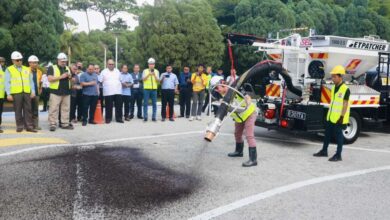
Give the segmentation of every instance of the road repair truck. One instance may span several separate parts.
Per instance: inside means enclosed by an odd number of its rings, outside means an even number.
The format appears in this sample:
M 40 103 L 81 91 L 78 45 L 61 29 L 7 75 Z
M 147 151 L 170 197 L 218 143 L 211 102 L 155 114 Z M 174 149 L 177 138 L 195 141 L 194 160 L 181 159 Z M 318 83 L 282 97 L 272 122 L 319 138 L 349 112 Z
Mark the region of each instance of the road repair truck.
M 333 85 L 329 72 L 335 65 L 343 65 L 347 72 L 344 79 L 351 92 L 350 101 L 351 109 L 350 122 L 343 131 L 344 138 L 346 143 L 353 143 L 359 136 L 361 129 L 370 125 L 379 126 L 385 122 L 390 121 L 389 76 L 390 58 L 389 43 L 376 36 L 369 36 L 361 38 L 349 38 L 345 37 L 316 35 L 306 37 L 302 37 L 298 34 L 294 34 L 282 39 L 272 40 L 254 38 L 249 36 L 230 34 L 228 38 L 232 43 L 236 42 L 250 44 L 266 54 L 270 58 L 257 64 L 241 76 L 236 89 L 243 89 L 248 83 L 260 96 L 257 104 L 259 112 L 256 125 L 270 129 L 281 129 L 290 131 L 319 133 L 324 131 L 326 116 L 331 99 L 331 89 Z

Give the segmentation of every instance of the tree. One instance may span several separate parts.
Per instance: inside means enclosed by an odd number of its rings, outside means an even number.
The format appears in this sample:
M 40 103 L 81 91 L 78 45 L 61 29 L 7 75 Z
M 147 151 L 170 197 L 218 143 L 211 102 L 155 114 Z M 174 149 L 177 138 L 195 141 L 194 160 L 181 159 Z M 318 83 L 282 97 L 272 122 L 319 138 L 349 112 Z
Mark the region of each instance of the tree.
M 136 1 L 134 0 L 91 0 L 92 6 L 90 7 L 94 10 L 99 12 L 103 15 L 107 31 L 111 29 L 112 22 L 112 19 L 118 12 L 123 11 L 130 12 L 133 10 L 132 9 L 136 8 Z
M 156 6 L 145 6 L 143 12 L 140 17 L 139 25 L 136 29 L 137 43 L 136 47 L 144 63 L 149 57 L 153 57 L 157 59 L 157 67 L 161 68 L 168 64 L 172 64 L 174 68 L 178 69 L 185 65 L 189 65 L 193 67 L 201 63 L 218 67 L 222 62 L 221 57 L 223 53 L 223 45 L 221 32 L 213 15 L 211 7 L 206 0 L 185 0 L 181 1 L 164 1 L 164 4 Z
M 63 52 L 68 53 L 68 54 L 70 61 L 73 55 L 74 54 L 82 54 L 83 50 L 82 47 L 82 43 L 78 37 L 78 35 L 73 35 L 71 31 L 65 31 L 61 34 L 60 39 L 60 50 Z
M 274 33 L 282 29 L 295 27 L 295 20 L 293 11 L 280 1 L 268 0 L 242 0 L 235 9 L 235 18 L 236 22 L 233 26 L 233 31 L 238 33 L 254 35 L 263 37 L 267 37 L 268 33 Z M 238 45 L 234 47 L 234 51 L 236 63 L 236 68 L 240 74 L 258 62 L 263 58 L 263 54 L 259 53 L 255 54 L 256 48 L 249 46 L 240 46 Z
M 90 32 L 90 24 L 88 10 L 89 9 L 91 8 L 93 4 L 92 3 L 90 0 L 66 0 L 65 3 L 68 8 L 68 10 L 78 10 L 83 11 L 86 15 L 87 20 L 88 32 Z
M 24 54 L 26 59 L 29 55 L 36 54 L 42 61 L 51 59 L 59 50 L 59 42 L 58 37 L 63 31 L 63 17 L 59 8 L 59 0 L 48 1 L 46 0 L 14 1 L 8 0 L 0 1 L 0 36 L 0 53 L 4 56 L 14 50 L 18 50 Z
M 126 20 L 125 22 L 122 18 L 117 18 L 113 23 L 112 22 L 111 29 L 115 31 L 126 30 L 129 28 L 126 22 Z
M 233 25 L 235 21 L 235 17 L 234 10 L 240 1 L 241 0 L 209 0 L 210 4 L 212 7 L 214 16 L 215 16 L 217 20 L 219 25 L 228 26 L 229 26 Z

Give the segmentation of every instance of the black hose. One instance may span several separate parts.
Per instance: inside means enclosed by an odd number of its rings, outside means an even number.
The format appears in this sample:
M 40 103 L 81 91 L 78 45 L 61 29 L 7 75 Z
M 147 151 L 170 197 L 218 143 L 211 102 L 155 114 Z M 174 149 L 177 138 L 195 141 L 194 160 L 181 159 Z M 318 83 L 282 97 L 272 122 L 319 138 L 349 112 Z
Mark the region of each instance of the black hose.
M 262 82 L 263 78 L 268 77 L 270 72 L 274 71 L 282 76 L 285 81 L 287 87 L 289 91 L 290 91 L 298 96 L 302 96 L 302 91 L 294 86 L 292 83 L 292 80 L 287 71 L 282 66 L 282 64 L 277 62 L 267 60 L 257 64 L 245 73 L 243 75 L 237 84 L 236 88 L 239 88 L 246 83 L 250 81 L 258 82 Z
M 250 81 L 260 82 L 263 78 L 268 77 L 270 72 L 274 71 L 278 73 L 282 76 L 286 83 L 288 90 L 297 95 L 300 96 L 302 95 L 302 91 L 297 88 L 292 84 L 292 80 L 287 71 L 283 68 L 281 63 L 276 62 L 267 60 L 257 64 L 253 67 L 244 73 L 237 82 L 231 86 L 239 89 L 246 83 Z M 227 93 L 223 98 L 223 101 L 218 110 L 216 117 L 222 121 L 227 114 L 229 107 L 227 103 L 231 103 L 237 93 L 230 88 Z

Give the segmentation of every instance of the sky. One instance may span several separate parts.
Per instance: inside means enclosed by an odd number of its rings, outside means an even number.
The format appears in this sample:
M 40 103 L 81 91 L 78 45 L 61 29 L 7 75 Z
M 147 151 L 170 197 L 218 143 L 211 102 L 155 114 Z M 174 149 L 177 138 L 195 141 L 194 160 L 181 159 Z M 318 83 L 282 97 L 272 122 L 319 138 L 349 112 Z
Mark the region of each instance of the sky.
M 74 19 L 78 24 L 77 29 L 74 31 L 78 32 L 82 32 L 83 31 L 88 32 L 88 26 L 85 12 L 79 11 L 67 11 L 66 15 Z M 91 30 L 100 29 L 100 30 L 104 29 L 105 25 L 103 16 L 98 12 L 92 10 L 88 10 L 88 12 L 90 23 Z M 127 24 L 130 28 L 132 31 L 138 24 L 138 23 L 131 14 L 125 12 L 121 12 L 111 20 L 115 20 L 119 17 L 126 21 Z M 153 4 L 154 0 L 137 0 L 137 4 L 140 5 L 145 4 L 143 3 L 149 4 Z

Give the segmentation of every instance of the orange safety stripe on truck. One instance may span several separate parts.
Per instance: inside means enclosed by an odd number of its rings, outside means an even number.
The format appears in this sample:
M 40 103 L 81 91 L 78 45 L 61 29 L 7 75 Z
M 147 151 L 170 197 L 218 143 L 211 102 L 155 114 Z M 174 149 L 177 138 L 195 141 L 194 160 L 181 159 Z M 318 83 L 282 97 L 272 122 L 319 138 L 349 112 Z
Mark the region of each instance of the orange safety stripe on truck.
M 282 55 L 280 54 L 269 54 L 270 57 L 274 60 L 280 60 L 282 57 Z
M 355 70 L 362 61 L 359 59 L 353 59 L 346 67 L 346 71 L 351 71 Z
M 266 86 L 266 95 L 269 96 L 273 96 L 280 97 L 280 86 L 276 84 L 270 84 Z
M 314 59 L 328 59 L 328 53 L 310 53 L 311 58 Z
M 331 100 L 331 90 L 324 86 L 322 86 L 321 91 L 321 103 L 328 104 L 330 104 Z
M 369 100 L 355 100 L 351 101 L 351 104 L 354 105 L 376 105 L 380 103 L 380 102 L 379 98 L 371 97 L 371 99 Z

